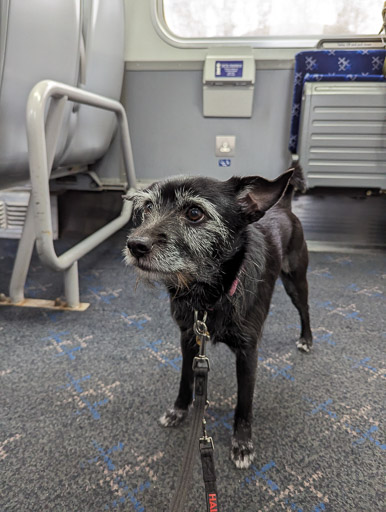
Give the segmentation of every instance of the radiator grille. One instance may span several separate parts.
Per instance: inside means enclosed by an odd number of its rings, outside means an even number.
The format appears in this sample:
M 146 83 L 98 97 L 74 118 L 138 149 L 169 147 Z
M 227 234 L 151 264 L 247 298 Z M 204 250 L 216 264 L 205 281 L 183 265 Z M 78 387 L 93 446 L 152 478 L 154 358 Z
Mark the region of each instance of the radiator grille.
M 8 190 L 0 192 L 0 238 L 20 238 L 25 221 L 30 193 L 27 191 L 12 191 Z M 57 239 L 58 235 L 58 224 L 57 201 L 57 197 L 53 194 L 51 197 L 51 210 L 53 227 L 54 239 Z
M 4 201 L 0 201 L 0 229 L 5 229 L 6 227 L 6 206 Z
M 300 161 L 307 176 L 309 186 L 333 186 L 386 188 L 386 84 L 375 82 L 358 83 L 330 82 L 322 83 L 305 83 L 303 96 L 299 146 Z

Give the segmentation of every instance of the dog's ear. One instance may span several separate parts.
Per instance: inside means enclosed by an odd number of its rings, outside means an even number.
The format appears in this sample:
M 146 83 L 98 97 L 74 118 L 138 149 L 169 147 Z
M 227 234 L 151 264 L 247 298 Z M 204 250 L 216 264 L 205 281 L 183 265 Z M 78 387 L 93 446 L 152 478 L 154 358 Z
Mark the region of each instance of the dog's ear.
M 138 206 L 140 202 L 143 195 L 143 190 L 134 189 L 130 189 L 126 194 L 121 196 L 123 200 L 127 201 L 131 201 L 133 204 L 132 215 L 130 220 L 133 227 L 137 227 L 141 222 L 142 217 L 140 213 L 140 209 Z
M 293 174 L 293 169 L 287 171 L 274 180 L 271 181 L 264 178 L 251 176 L 247 177 L 232 177 L 229 181 L 235 188 L 237 199 L 243 210 L 247 216 L 249 222 L 254 222 L 263 216 L 266 211 L 279 201 L 285 192 Z

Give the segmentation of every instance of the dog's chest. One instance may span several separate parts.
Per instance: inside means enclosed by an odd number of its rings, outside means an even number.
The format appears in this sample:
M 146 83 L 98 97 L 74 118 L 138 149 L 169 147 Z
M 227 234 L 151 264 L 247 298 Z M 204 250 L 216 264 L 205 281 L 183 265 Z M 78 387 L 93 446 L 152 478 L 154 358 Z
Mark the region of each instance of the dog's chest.
M 242 331 L 238 322 L 237 321 L 237 314 L 235 308 L 230 304 L 226 304 L 224 307 L 219 306 L 213 309 L 207 309 L 207 318 L 206 323 L 212 344 L 223 343 L 230 347 L 233 351 L 237 349 L 242 341 L 243 337 Z
M 206 323 L 212 343 L 224 342 L 230 346 L 235 344 L 231 340 L 235 339 L 238 335 L 239 330 L 235 321 L 236 310 L 232 304 L 228 301 L 224 303 L 221 302 L 212 308 L 207 308 L 206 313 Z M 172 315 L 182 331 L 189 331 L 193 332 L 194 316 L 194 309 L 181 301 L 172 301 Z M 203 318 L 204 312 L 200 309 L 198 312 L 199 319 Z
M 243 330 L 238 320 L 237 314 L 234 308 L 230 306 L 227 307 L 216 311 L 208 311 L 207 325 L 211 340 L 214 344 L 219 343 L 224 343 L 229 346 L 232 350 L 236 350 L 243 342 L 244 337 Z

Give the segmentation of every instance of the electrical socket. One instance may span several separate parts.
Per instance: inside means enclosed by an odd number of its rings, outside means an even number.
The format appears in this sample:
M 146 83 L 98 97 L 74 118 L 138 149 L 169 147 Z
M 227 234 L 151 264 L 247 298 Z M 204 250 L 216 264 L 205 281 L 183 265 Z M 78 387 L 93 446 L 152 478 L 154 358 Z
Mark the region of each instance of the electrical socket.
M 236 136 L 216 136 L 216 140 L 215 155 L 218 157 L 227 158 L 235 156 L 235 152 Z

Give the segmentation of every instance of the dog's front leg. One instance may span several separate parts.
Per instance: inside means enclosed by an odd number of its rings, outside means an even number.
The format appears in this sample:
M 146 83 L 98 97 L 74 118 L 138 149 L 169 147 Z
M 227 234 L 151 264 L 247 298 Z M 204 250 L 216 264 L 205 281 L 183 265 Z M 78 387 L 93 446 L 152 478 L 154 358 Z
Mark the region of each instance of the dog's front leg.
M 236 352 L 236 365 L 238 392 L 234 423 L 234 432 L 232 440 L 231 457 L 237 468 L 244 469 L 249 467 L 255 455 L 252 439 L 252 416 L 253 397 L 256 377 L 257 363 L 257 348 L 249 348 L 246 350 Z
M 194 373 L 192 367 L 194 357 L 198 356 L 199 347 L 195 341 L 195 337 L 191 328 L 189 331 L 181 331 L 181 339 L 182 363 L 180 385 L 178 395 L 173 407 L 165 412 L 160 419 L 161 426 L 170 427 L 178 426 L 187 416 L 189 406 L 192 402 L 193 396 Z

